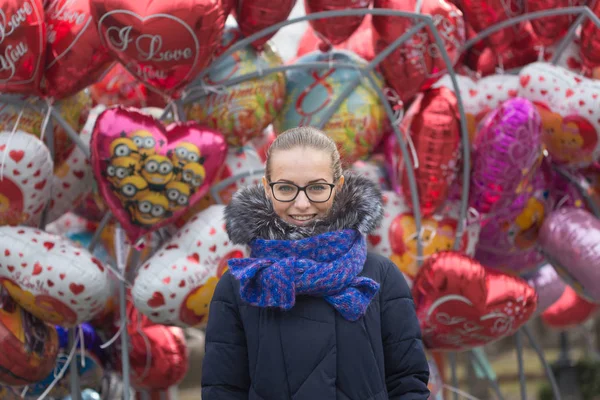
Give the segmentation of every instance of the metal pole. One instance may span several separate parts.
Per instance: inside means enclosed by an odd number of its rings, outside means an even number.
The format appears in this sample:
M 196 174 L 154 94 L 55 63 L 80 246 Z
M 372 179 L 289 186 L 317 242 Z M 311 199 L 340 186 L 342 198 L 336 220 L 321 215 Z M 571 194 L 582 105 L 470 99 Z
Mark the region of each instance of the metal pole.
M 526 400 L 527 398 L 527 393 L 525 372 L 524 367 L 522 335 L 519 329 L 515 334 L 516 350 L 517 354 L 518 368 L 519 379 L 521 399 Z

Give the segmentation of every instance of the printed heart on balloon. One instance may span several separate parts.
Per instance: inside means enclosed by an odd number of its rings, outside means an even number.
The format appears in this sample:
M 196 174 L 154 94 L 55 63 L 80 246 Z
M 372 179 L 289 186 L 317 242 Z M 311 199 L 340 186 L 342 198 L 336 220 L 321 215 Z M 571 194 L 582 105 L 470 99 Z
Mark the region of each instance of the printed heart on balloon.
M 43 209 L 50 196 L 53 163 L 48 148 L 36 136 L 20 131 L 13 132 L 0 132 L 0 225 L 36 225 L 39 221 Z
M 104 308 L 110 293 L 110 284 L 108 270 L 86 250 L 75 245 L 62 237 L 32 228 L 2 226 L 0 232 L 0 282 L 7 290 L 12 298 L 24 309 L 45 322 L 66 327 L 71 327 L 91 319 Z
M 195 326 L 206 323 L 210 303 L 217 283 L 227 268 L 227 261 L 232 258 L 243 258 L 249 255 L 247 247 L 231 244 L 225 230 L 223 214 L 225 205 L 213 205 L 195 216 L 174 235 L 172 239 L 165 243 L 159 251 L 140 268 L 131 292 L 136 308 L 147 316 L 154 322 L 162 324 L 184 326 Z
M 434 255 L 425 262 L 414 281 L 412 291 L 425 344 L 429 349 L 451 351 L 462 351 L 485 345 L 513 333 L 527 322 L 537 308 L 537 293 L 524 280 L 489 269 L 464 254 L 452 252 L 442 252 Z
M 175 220 L 204 196 L 212 184 L 227 156 L 227 145 L 223 136 L 215 130 L 201 126 L 193 122 L 171 124 L 165 128 L 159 120 L 135 110 L 118 107 L 105 110 L 98 118 L 91 138 L 91 163 L 100 194 L 126 232 L 131 241 L 135 242 L 142 236 Z
M 102 39 L 108 48 L 125 67 L 137 78 L 163 92 L 172 93 L 182 88 L 192 81 L 200 71 L 209 64 L 220 41 L 225 21 L 225 16 L 219 0 L 183 0 L 175 2 L 123 2 L 119 0 L 92 0 L 90 5 Z

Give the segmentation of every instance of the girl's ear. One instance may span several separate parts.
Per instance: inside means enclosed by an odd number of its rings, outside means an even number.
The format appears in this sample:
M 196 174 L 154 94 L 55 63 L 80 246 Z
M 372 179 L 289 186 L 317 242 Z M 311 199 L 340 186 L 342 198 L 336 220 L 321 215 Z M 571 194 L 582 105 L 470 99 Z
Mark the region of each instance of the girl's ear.
M 337 190 L 339 191 L 343 186 L 345 181 L 345 178 L 342 174 L 339 179 L 337 184 L 336 189 Z
M 262 179 L 263 186 L 265 191 L 265 194 L 267 198 L 271 199 L 271 191 L 267 180 L 265 176 L 263 176 Z

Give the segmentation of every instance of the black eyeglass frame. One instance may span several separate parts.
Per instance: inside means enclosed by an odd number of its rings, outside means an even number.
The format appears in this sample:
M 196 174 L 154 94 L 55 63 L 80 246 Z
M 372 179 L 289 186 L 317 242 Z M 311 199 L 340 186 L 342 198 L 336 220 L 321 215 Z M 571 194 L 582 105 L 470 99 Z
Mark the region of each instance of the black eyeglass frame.
M 272 194 L 275 199 L 280 202 L 286 202 L 284 203 L 292 202 L 295 200 L 301 191 L 304 192 L 308 200 L 313 203 L 324 203 L 328 201 L 331 197 L 333 190 L 337 185 L 332 183 L 326 182 L 317 182 L 306 185 L 302 187 L 290 182 L 281 182 L 270 182 L 268 183 L 271 189 Z M 310 197 L 306 191 L 307 188 L 314 185 L 324 185 L 330 187 L 330 191 L 329 195 L 326 200 L 318 201 L 313 201 Z M 296 195 L 292 199 L 288 200 L 281 200 L 277 198 L 274 192 L 274 186 L 278 184 L 283 184 L 293 186 L 297 188 Z

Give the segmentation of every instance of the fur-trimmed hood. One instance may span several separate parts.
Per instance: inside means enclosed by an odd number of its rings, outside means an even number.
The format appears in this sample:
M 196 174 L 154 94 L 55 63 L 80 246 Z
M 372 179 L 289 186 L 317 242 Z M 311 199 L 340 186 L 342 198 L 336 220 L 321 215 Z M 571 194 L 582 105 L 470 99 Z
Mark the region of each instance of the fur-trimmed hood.
M 381 191 L 374 182 L 346 170 L 344 174 L 345 180 L 341 190 L 336 194 L 331 210 L 325 218 L 316 221 L 310 226 L 300 227 L 287 223 L 277 216 L 270 201 L 267 197 L 262 184 L 244 187 L 237 192 L 225 209 L 226 230 L 231 241 L 237 244 L 247 244 L 255 239 L 280 240 L 296 240 L 332 231 L 347 229 L 354 229 L 365 235 L 377 228 L 383 218 L 383 208 Z

